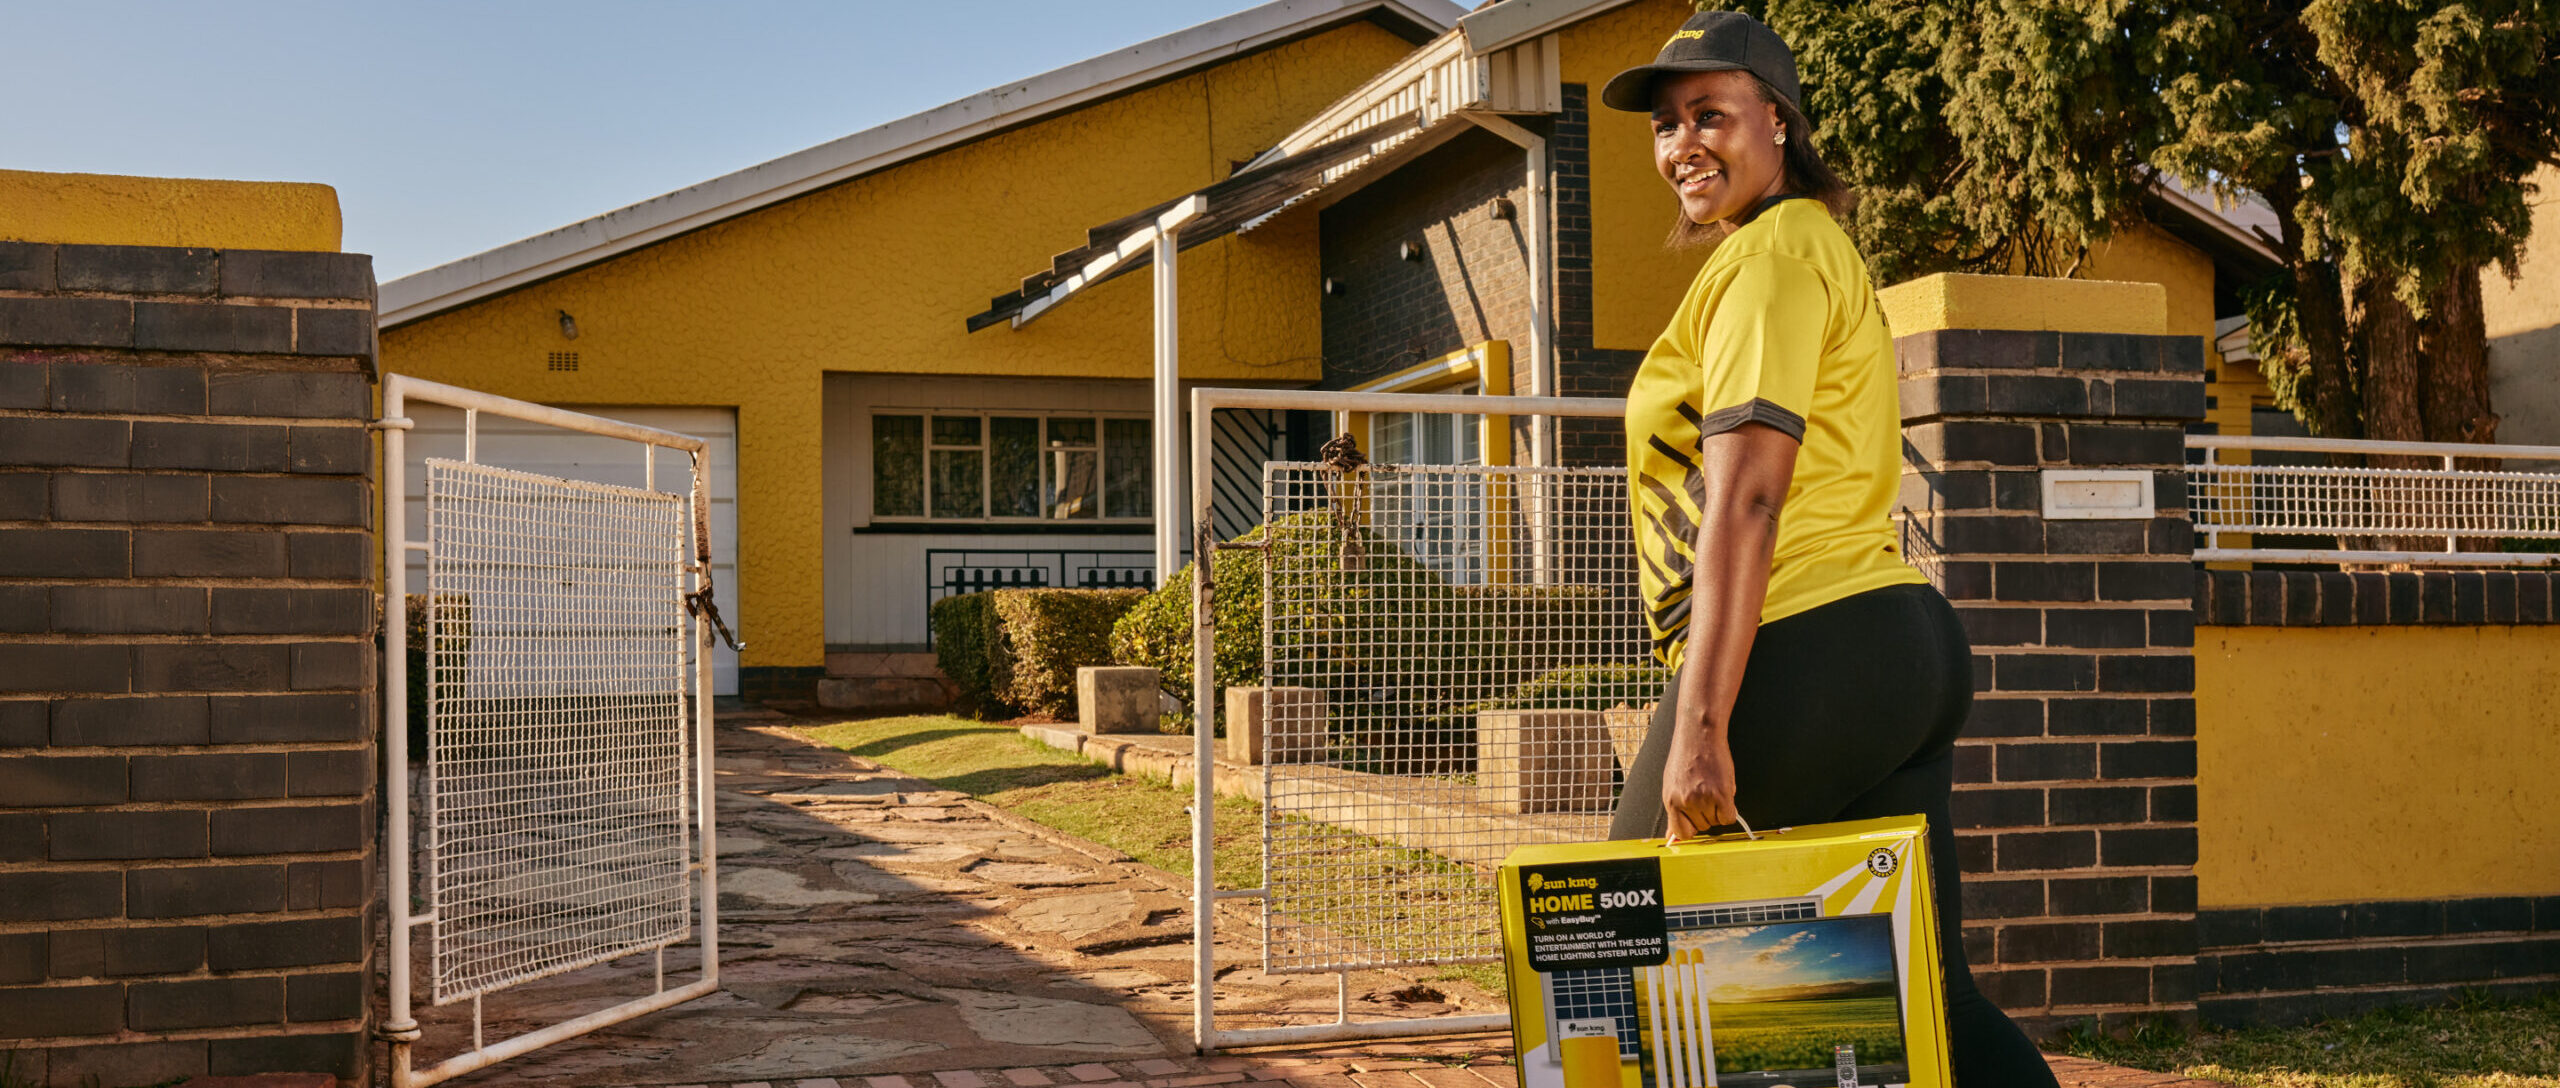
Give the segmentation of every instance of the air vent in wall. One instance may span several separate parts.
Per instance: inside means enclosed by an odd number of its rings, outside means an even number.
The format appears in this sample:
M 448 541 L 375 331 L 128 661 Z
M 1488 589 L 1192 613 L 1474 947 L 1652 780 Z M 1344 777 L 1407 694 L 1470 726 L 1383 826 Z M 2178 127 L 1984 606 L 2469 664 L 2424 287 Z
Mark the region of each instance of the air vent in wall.
M 580 370 L 580 361 L 578 352 L 548 352 L 547 370 L 557 372 L 571 372 Z

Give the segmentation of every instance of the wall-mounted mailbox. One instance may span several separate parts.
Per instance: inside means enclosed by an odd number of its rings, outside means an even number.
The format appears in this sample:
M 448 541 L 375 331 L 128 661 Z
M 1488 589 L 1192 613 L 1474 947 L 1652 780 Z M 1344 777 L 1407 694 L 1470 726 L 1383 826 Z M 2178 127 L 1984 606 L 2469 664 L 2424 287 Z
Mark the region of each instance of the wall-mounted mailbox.
M 2155 515 L 2154 474 L 2152 470 L 2047 469 L 2042 472 L 2043 516 L 2055 520 L 2147 519 Z

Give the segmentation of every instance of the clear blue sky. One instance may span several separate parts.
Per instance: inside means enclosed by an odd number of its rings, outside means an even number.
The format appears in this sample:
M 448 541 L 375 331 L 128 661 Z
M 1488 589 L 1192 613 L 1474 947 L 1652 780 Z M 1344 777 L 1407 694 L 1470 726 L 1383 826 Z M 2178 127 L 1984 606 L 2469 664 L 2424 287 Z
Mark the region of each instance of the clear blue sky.
M 1255 0 L 935 0 L 600 2 L 594 0 L 131 3 L 118 0 L 0 0 L 0 38 L 10 58 L 0 69 L 0 168 L 325 182 L 339 191 L 348 250 L 372 253 L 385 280 L 525 237 L 1034 74 L 1254 6 Z

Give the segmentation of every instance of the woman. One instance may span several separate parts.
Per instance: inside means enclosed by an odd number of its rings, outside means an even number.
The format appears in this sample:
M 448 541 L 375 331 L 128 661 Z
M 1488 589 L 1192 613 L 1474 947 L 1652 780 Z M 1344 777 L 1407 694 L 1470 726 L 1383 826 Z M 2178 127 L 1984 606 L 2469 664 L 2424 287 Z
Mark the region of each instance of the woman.
M 1994 1088 L 2056 1084 L 2032 1043 L 1974 987 L 1961 943 L 1959 877 L 1949 815 L 1953 744 L 1971 704 L 1970 650 L 1953 610 L 1901 556 L 1890 520 L 1901 471 L 1894 351 L 1862 259 L 1834 219 L 1854 198 L 1812 150 L 1790 50 L 1769 28 L 1737 12 L 1705 12 L 1689 20 L 1650 64 L 1617 75 L 1601 94 L 1608 107 L 1651 114 L 1656 165 L 1677 194 L 1682 217 L 1674 239 L 1717 238 L 1716 247 L 1633 382 L 1626 416 L 1640 582 L 1657 655 L 1674 670 L 1612 822 L 1612 839 L 1692 835 L 1747 819 L 1762 828 L 1919 813 L 1927 818 L 1947 991 L 1951 1053 L 1959 1085 Z

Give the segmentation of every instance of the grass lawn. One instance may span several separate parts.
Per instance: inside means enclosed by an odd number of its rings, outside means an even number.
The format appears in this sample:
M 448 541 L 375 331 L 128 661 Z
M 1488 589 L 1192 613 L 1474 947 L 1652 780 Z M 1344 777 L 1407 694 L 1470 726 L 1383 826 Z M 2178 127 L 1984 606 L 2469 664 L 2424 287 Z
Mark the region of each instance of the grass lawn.
M 1191 784 L 1116 773 L 1104 765 L 1034 742 L 1012 727 L 939 714 L 848 722 L 804 729 L 813 739 L 1122 852 L 1145 863 L 1189 878 L 1192 872 L 1189 815 Z M 1235 889 L 1261 886 L 1261 808 L 1250 799 L 1221 797 L 1215 807 L 1217 887 Z
M 2056 1048 L 2073 1055 L 2139 1068 L 2225 1082 L 2249 1088 L 2560 1088 L 2560 994 L 2512 1003 L 2476 998 L 2428 1008 L 2387 1010 L 2300 1028 L 2191 1032 L 2167 1026 L 2154 1027 L 2122 1040 L 2080 1035 L 2066 1037 Z
M 979 799 L 1032 820 L 1118 850 L 1148 864 L 1188 877 L 1191 873 L 1189 806 L 1192 784 L 1117 773 L 1103 765 L 1035 742 L 1012 727 L 939 714 L 854 721 L 803 729 L 814 740 Z M 1262 886 L 1262 805 L 1243 797 L 1220 797 L 1215 808 L 1217 887 L 1238 889 Z M 1453 862 L 1342 831 L 1333 837 L 1339 850 L 1371 855 L 1378 866 L 1458 868 Z M 1464 980 L 1491 994 L 1500 993 L 1502 978 L 1499 964 L 1465 964 L 1438 968 L 1434 980 Z

